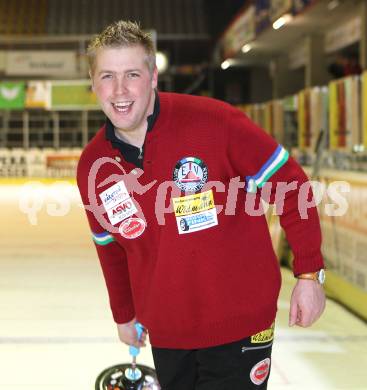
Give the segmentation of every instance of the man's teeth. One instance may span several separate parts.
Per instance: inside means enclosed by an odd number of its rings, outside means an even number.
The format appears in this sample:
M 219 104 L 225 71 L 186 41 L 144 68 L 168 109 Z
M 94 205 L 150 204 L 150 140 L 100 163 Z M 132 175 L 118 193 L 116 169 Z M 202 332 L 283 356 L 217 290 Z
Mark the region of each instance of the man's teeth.
M 126 112 L 133 103 L 132 101 L 128 102 L 114 103 L 113 105 L 118 111 L 122 112 Z

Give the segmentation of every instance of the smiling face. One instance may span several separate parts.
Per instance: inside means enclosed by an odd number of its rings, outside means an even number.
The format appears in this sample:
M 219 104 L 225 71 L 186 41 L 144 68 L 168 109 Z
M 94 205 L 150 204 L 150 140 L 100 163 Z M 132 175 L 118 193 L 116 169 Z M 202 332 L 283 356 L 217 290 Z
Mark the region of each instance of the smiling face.
M 117 48 L 99 48 L 96 53 L 95 60 L 95 66 L 91 75 L 93 91 L 95 92 L 103 111 L 117 129 L 123 132 L 145 131 L 147 127 L 147 116 L 153 112 L 154 102 L 154 90 L 157 86 L 157 68 L 151 74 L 147 62 L 147 55 L 143 47 L 137 45 Z

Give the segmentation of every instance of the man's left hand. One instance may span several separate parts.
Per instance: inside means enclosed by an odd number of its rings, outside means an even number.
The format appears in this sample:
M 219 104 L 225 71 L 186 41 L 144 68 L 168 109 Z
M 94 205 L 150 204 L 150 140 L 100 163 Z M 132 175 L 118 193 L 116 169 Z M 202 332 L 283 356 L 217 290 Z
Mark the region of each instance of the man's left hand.
M 297 283 L 293 290 L 290 305 L 289 326 L 297 325 L 303 327 L 309 327 L 320 317 L 324 310 L 325 306 L 325 294 L 322 286 L 316 281 L 310 280 L 298 279 Z

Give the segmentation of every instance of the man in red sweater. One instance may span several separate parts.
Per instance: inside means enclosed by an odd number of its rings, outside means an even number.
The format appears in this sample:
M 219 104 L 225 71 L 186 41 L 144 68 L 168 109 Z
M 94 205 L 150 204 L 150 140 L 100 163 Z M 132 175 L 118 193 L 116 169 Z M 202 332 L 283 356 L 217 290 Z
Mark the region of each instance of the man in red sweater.
M 107 119 L 105 124 L 83 151 L 78 167 L 77 180 L 106 282 L 112 312 L 121 341 L 129 345 L 143 346 L 148 331 L 159 382 L 164 390 L 209 390 L 266 389 L 270 371 L 274 323 L 281 280 L 279 265 L 273 250 L 265 218 L 261 208 L 260 196 L 277 205 L 281 223 L 294 254 L 293 271 L 298 279 L 291 298 L 290 325 L 309 326 L 320 317 L 325 305 L 323 287 L 323 260 L 320 252 L 321 236 L 317 210 L 313 204 L 306 176 L 287 151 L 236 109 L 223 102 L 208 98 L 157 92 L 157 72 L 153 42 L 135 23 L 121 21 L 108 26 L 88 47 L 92 85 Z M 138 341 L 134 325 L 138 321 L 146 328 Z

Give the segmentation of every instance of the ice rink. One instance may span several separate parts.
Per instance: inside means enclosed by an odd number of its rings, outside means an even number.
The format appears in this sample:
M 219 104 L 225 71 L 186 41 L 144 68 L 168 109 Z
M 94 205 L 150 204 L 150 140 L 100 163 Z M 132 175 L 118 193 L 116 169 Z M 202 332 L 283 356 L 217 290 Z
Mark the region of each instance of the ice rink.
M 98 374 L 108 366 L 129 362 L 128 347 L 119 342 L 108 304 L 107 295 L 101 271 L 75 184 L 68 182 L 20 182 L 0 181 L 0 204 L 1 216 L 0 233 L 1 255 L 0 302 L 0 390 L 92 390 Z M 339 389 L 358 390 L 367 389 L 367 325 L 333 301 L 328 300 L 325 315 L 310 329 L 288 328 L 288 316 L 289 300 L 294 280 L 289 270 L 283 270 L 283 288 L 280 296 L 269 390 L 335 390 Z M 138 357 L 138 362 L 153 366 L 150 348 L 145 348 Z

